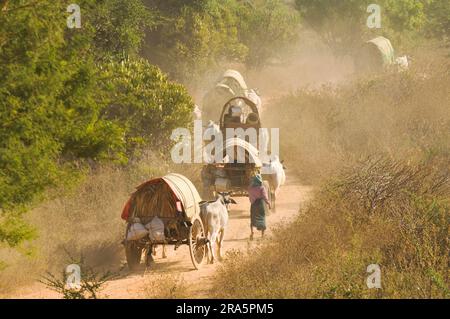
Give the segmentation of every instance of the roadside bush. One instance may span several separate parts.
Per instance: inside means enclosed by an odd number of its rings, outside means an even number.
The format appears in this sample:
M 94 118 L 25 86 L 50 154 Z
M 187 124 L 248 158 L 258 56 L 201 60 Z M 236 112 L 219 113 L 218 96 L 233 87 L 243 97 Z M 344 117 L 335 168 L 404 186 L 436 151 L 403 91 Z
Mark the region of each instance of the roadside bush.
M 420 42 L 428 25 L 434 16 L 437 24 L 446 22 L 445 14 L 440 14 L 438 10 L 441 0 L 399 0 L 395 1 L 385 0 L 379 0 L 376 4 L 380 6 L 382 28 L 367 28 L 367 20 L 371 13 L 367 12 L 368 6 L 374 2 L 363 0 L 295 0 L 296 5 L 304 21 L 304 25 L 316 31 L 337 56 L 352 55 L 364 42 L 381 35 L 391 39 L 395 45 L 396 49 L 400 48 L 411 47 Z M 435 31 L 439 30 L 436 25 L 432 27 Z
M 85 0 L 79 4 L 83 9 L 82 30 L 66 28 L 66 6 L 63 2 L 22 0 L 14 2 L 9 1 L 1 3 L 0 24 L 0 121 L 0 245 L 16 246 L 32 237 L 34 230 L 23 221 L 23 213 L 48 195 L 48 189 L 74 183 L 87 169 L 106 162 L 124 164 L 140 155 L 143 149 L 150 147 L 163 155 L 169 146 L 170 131 L 176 126 L 188 127 L 191 122 L 192 101 L 187 92 L 182 86 L 169 81 L 158 68 L 137 57 L 146 29 L 152 26 L 151 16 L 140 0 L 124 1 L 120 0 L 108 1 Z
M 102 84 L 105 91 L 111 92 L 108 96 L 106 105 L 102 116 L 124 129 L 124 137 L 123 144 L 127 152 L 127 158 L 139 157 L 143 149 L 152 149 L 168 156 L 168 153 L 174 143 L 170 138 L 172 130 L 179 127 L 190 128 L 192 124 L 192 112 L 194 108 L 194 104 L 186 89 L 182 85 L 169 81 L 166 75 L 161 72 L 159 68 L 142 59 L 126 60 L 116 63 L 112 63 L 105 67 L 102 77 Z
M 362 156 L 384 153 L 400 158 L 408 157 L 412 159 L 423 155 L 446 154 L 450 153 L 450 109 L 448 108 L 450 79 L 448 59 L 442 56 L 443 52 L 438 55 L 422 55 L 410 71 L 403 73 L 387 73 L 354 80 L 348 83 L 333 87 L 328 85 L 313 89 L 306 88 L 276 100 L 265 111 L 264 117 L 268 127 L 280 127 L 280 155 L 286 160 L 287 167 L 299 173 L 305 182 L 313 182 L 331 174 L 350 158 L 356 160 Z
M 73 286 L 68 285 L 69 274 L 64 270 L 60 277 L 49 272 L 41 279 L 41 283 L 45 284 L 47 288 L 56 292 L 62 295 L 63 299 L 99 299 L 101 291 L 104 287 L 105 283 L 116 276 L 110 272 L 101 273 L 97 270 L 85 265 L 82 255 L 79 259 L 70 258 L 67 265 L 75 265 L 79 266 L 80 274 L 79 272 L 80 278 L 79 283 L 70 281 Z
M 264 115 L 271 121 L 270 125 L 280 127 L 281 154 L 286 160 L 290 175 L 298 173 L 304 183 L 313 181 L 317 188 L 313 199 L 307 207 L 301 209 L 298 218 L 292 224 L 273 230 L 273 239 L 249 255 L 234 253 L 227 260 L 218 275 L 213 290 L 217 297 L 236 298 L 449 298 L 450 200 L 450 117 L 448 105 L 450 79 L 446 60 L 427 60 L 424 66 L 419 61 L 415 68 L 405 73 L 386 73 L 337 87 L 326 86 L 315 90 L 301 90 L 277 101 Z M 369 275 L 366 271 L 370 264 L 378 264 L 381 269 L 381 289 L 367 289 L 366 280 Z
M 229 259 L 217 277 L 215 290 L 218 297 L 279 298 L 449 298 L 448 280 L 450 208 L 450 175 L 448 158 L 413 164 L 384 157 L 380 159 L 369 158 L 354 164 L 339 174 L 319 191 L 309 207 L 303 210 L 297 220 L 290 225 L 276 230 L 273 241 L 249 256 L 238 254 Z M 381 268 L 381 290 L 366 288 L 366 278 L 370 275 L 365 271 L 369 264 L 378 264 Z
M 162 274 L 164 275 L 159 275 L 150 279 L 145 279 L 145 285 L 143 293 L 143 298 L 154 299 L 181 299 L 189 297 L 187 292 L 188 288 L 186 285 L 182 276 L 171 275 L 169 274 Z

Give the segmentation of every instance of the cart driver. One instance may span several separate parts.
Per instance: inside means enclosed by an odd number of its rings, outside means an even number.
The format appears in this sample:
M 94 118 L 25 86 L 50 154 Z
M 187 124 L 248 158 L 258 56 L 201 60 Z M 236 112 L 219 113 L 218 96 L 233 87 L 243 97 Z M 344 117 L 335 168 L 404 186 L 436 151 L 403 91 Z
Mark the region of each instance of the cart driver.
M 225 122 L 228 123 L 236 123 L 240 124 L 243 123 L 243 113 L 242 108 L 240 105 L 232 104 L 234 105 L 230 105 L 227 115 L 225 115 Z

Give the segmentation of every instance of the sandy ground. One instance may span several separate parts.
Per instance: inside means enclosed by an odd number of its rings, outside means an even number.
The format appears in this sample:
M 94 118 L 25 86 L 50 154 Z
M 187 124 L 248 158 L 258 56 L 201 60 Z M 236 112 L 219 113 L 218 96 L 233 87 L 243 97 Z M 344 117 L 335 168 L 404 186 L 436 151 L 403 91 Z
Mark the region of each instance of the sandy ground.
M 126 268 L 122 270 L 118 277 L 106 283 L 101 295 L 104 298 L 146 298 L 144 290 L 146 284 L 164 275 L 168 274 L 183 278 L 184 284 L 188 289 L 187 294 L 190 298 L 207 298 L 216 271 L 220 263 L 212 264 L 206 264 L 199 270 L 194 269 L 190 259 L 188 246 L 181 246 L 177 251 L 173 251 L 173 246 L 167 246 L 167 259 L 161 259 L 161 251 L 157 252 L 154 265 L 149 269 L 130 273 Z M 262 241 L 257 233 L 254 241 L 249 241 L 249 206 L 248 198 L 237 198 L 238 204 L 233 206 L 230 212 L 230 220 L 226 231 L 224 243 L 224 251 L 234 249 L 251 252 L 252 248 L 270 239 L 270 228 L 276 224 L 289 222 L 298 213 L 299 207 L 305 203 L 311 195 L 311 187 L 302 185 L 298 179 L 288 176 L 286 184 L 280 189 L 277 200 L 277 209 L 267 217 L 268 232 Z M 29 299 L 40 298 L 60 298 L 61 296 L 37 282 L 35 285 L 27 287 L 10 296 L 14 298 L 25 298 Z

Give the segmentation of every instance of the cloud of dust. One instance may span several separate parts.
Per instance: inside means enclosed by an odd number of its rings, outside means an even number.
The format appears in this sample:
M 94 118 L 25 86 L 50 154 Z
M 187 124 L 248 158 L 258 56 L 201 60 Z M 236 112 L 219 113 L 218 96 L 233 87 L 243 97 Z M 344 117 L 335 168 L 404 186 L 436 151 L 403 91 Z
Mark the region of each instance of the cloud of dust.
M 297 90 L 304 87 L 313 88 L 317 88 L 324 84 L 328 84 L 337 85 L 351 78 L 354 72 L 354 65 L 352 57 L 336 57 L 315 32 L 305 30 L 300 33 L 298 42 L 294 48 L 289 48 L 289 51 L 279 52 L 279 59 L 274 59 L 264 67 L 260 69 L 253 69 L 247 68 L 243 63 L 224 63 L 216 70 L 204 76 L 201 82 L 201 88 L 195 91 L 191 90 L 192 95 L 197 104 L 201 104 L 204 95 L 216 84 L 217 80 L 226 69 L 234 69 L 240 72 L 243 76 L 249 88 L 257 88 L 264 102 Z

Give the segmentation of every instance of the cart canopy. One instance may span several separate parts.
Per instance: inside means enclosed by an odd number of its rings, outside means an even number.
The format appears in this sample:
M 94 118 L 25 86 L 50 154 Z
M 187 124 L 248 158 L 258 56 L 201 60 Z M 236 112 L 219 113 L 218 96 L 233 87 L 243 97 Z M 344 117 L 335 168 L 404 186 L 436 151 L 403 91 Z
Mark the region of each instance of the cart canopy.
M 218 83 L 215 88 L 216 89 L 216 93 L 221 95 L 225 99 L 230 99 L 232 98 L 236 95 L 234 91 L 227 85 L 223 83 Z
M 247 85 L 243 77 L 238 71 L 229 69 L 230 70 L 225 71 L 225 72 L 222 77 L 225 79 L 229 78 L 234 80 L 239 84 L 240 88 L 244 91 L 248 89 Z
M 181 202 L 187 216 L 190 220 L 199 215 L 200 211 L 199 203 L 201 202 L 201 198 L 196 188 L 192 182 L 187 178 L 184 175 L 172 173 L 167 175 L 162 178 L 170 187 L 174 193 Z
M 236 153 L 238 149 L 242 149 L 245 153 L 245 159 L 246 163 L 251 163 L 255 164 L 255 167 L 262 167 L 262 162 L 259 157 L 259 152 L 257 148 L 250 143 L 246 141 L 236 137 L 225 140 L 223 149 L 215 150 L 218 152 L 225 152 L 235 152 L 235 160 L 239 159 Z
M 147 219 L 157 216 L 163 218 L 176 218 L 177 212 L 184 211 L 187 219 L 191 220 L 200 213 L 199 203 L 201 198 L 197 190 L 191 181 L 183 175 L 173 173 L 165 176 L 150 180 L 138 186 L 136 190 L 131 196 L 124 208 L 122 214 L 122 218 L 126 220 L 130 217 L 137 217 Z
M 393 64 L 395 61 L 395 54 L 394 49 L 389 39 L 385 38 L 386 37 L 379 36 L 367 42 L 368 45 L 371 45 L 376 47 L 376 48 L 379 52 L 381 56 L 383 61 L 383 65 L 385 66 Z

